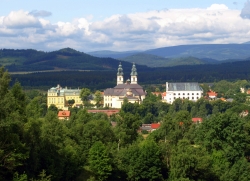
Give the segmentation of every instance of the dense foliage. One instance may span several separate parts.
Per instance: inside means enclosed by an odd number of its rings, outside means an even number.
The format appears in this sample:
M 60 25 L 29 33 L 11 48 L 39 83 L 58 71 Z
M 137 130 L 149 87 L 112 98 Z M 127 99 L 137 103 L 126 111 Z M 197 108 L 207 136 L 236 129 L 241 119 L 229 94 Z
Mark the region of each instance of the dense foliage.
M 250 110 L 247 100 L 236 99 L 232 102 L 226 102 L 219 100 L 210 101 L 203 98 L 196 102 L 178 99 L 171 105 L 161 102 L 161 98 L 149 93 L 142 104 L 133 104 L 125 102 L 119 114 L 109 117 L 103 113 L 89 114 L 86 109 L 78 108 L 70 108 L 71 116 L 69 120 L 58 120 L 56 107 L 46 108 L 46 97 L 38 91 L 33 90 L 25 94 L 18 82 L 9 88 L 10 76 L 2 67 L 0 73 L 0 134 L 0 180 L 12 180 L 16 181 L 35 180 L 137 180 L 162 180 L 177 181 L 200 180 L 245 181 L 250 180 L 250 143 L 250 115 L 241 116 L 242 111 Z M 155 123 L 160 121 L 161 127 L 148 135 L 142 135 L 138 130 L 142 123 Z M 247 87 L 249 83 L 242 80 L 241 84 L 234 83 L 230 89 L 238 95 L 243 94 L 237 91 L 238 85 Z M 199 124 L 192 123 L 192 117 L 203 117 L 203 122 Z M 214 88 L 219 90 L 230 91 L 221 87 L 215 83 Z M 111 121 L 116 122 L 116 127 L 111 127 Z
M 237 62 L 227 63 L 215 65 L 205 65 L 183 66 L 179 66 L 168 68 L 146 68 L 137 66 L 138 72 L 138 80 L 141 85 L 158 84 L 165 84 L 166 81 L 171 82 L 189 82 L 210 83 L 217 82 L 221 80 L 234 81 L 239 80 L 250 80 L 250 61 L 243 61 L 241 62 Z M 74 87 L 87 87 L 92 90 L 102 90 L 106 88 L 114 87 L 116 84 L 116 77 L 118 62 L 113 64 L 114 68 L 113 71 L 72 71 L 50 72 L 43 72 L 28 74 L 18 74 L 12 75 L 14 81 L 17 79 L 25 88 L 32 87 L 45 88 L 47 89 L 59 83 L 63 86 Z M 130 79 L 131 67 L 132 66 L 129 62 L 128 64 L 122 63 L 124 69 L 124 80 Z M 125 70 L 124 65 L 127 65 Z

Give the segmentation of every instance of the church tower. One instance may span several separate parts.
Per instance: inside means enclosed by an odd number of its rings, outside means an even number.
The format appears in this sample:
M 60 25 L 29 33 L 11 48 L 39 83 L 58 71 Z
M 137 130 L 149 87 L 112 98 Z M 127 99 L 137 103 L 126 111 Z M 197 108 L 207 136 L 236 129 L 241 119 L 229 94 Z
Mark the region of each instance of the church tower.
M 136 68 L 135 63 L 133 63 L 133 64 L 131 72 L 130 76 L 131 74 L 131 84 L 137 84 L 137 72 Z
M 120 63 L 118 68 L 117 77 L 117 86 L 119 84 L 123 84 L 123 71 L 121 63 Z

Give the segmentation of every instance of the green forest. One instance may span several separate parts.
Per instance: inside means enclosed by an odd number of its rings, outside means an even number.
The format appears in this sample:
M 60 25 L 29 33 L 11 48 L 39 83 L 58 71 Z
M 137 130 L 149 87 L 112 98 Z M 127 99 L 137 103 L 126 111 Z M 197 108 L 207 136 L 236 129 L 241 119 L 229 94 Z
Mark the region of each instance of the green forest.
M 1 104 L 0 125 L 0 180 L 26 181 L 30 180 L 37 181 L 57 181 L 61 180 L 70 181 L 119 180 L 140 181 L 155 180 L 164 181 L 204 181 L 208 180 L 219 181 L 250 181 L 250 115 L 241 116 L 242 111 L 250 111 L 246 93 L 240 93 L 240 87 L 248 88 L 250 84 L 245 80 L 233 82 L 223 81 L 218 82 L 213 85 L 213 90 L 218 91 L 221 97 L 230 97 L 235 100 L 231 102 L 225 102 L 219 99 L 212 101 L 202 98 L 196 102 L 178 99 L 171 105 L 163 102 L 159 97 L 155 96 L 148 91 L 148 95 L 141 105 L 124 102 L 119 114 L 109 117 L 104 113 L 89 114 L 85 108 L 70 108 L 71 116 L 69 120 L 58 120 L 56 106 L 46 107 L 46 95 L 36 90 L 24 91 L 22 85 L 17 81 L 11 86 L 11 75 L 2 67 L 0 71 L 0 100 Z M 137 132 L 142 123 L 157 123 L 161 124 L 160 128 L 149 134 Z M 203 122 L 199 124 L 192 123 L 192 117 L 203 117 Z M 204 91 L 209 89 L 208 85 L 203 85 Z M 116 127 L 111 126 L 111 122 L 116 122 Z

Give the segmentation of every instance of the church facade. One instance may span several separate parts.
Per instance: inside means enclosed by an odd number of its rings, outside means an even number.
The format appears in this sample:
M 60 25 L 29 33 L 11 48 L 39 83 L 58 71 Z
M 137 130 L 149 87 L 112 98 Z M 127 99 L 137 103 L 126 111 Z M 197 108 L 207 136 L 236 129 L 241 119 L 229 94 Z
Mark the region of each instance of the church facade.
M 137 70 L 135 64 L 133 63 L 130 76 L 131 76 L 131 79 L 129 79 L 124 82 L 123 76 L 124 76 L 122 67 L 121 63 L 119 64 L 117 75 L 117 85 L 113 88 L 109 88 L 104 91 L 104 107 L 117 108 L 121 108 L 123 103 L 126 98 L 128 102 L 133 103 L 138 103 L 140 104 L 145 99 L 146 93 L 143 89 L 138 83 L 137 75 Z

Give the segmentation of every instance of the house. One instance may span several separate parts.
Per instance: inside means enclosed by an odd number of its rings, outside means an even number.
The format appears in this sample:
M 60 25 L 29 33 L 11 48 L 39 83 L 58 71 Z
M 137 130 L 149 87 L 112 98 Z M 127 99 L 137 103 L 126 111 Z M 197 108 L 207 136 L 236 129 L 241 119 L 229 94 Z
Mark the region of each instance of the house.
M 151 132 L 159 128 L 160 127 L 160 123 L 152 123 L 151 126 Z
M 61 119 L 65 119 L 68 120 L 70 117 L 70 111 L 64 110 L 63 111 L 59 111 L 58 114 L 58 119 L 63 120 Z
M 203 119 L 199 117 L 194 117 L 196 118 L 192 118 L 193 123 L 197 124 L 202 123 Z
M 48 107 L 53 104 L 59 109 L 66 110 L 68 110 L 68 102 L 69 100 L 73 100 L 76 102 L 72 105 L 71 106 L 73 107 L 82 105 L 82 101 L 80 97 L 80 91 L 82 91 L 78 88 L 79 89 L 68 89 L 67 87 L 63 88 L 58 84 L 57 87 L 53 87 L 48 90 L 47 95 L 47 105 Z
M 240 117 L 244 117 L 248 115 L 249 111 L 248 113 L 248 110 L 245 110 L 240 113 Z
M 218 93 L 215 92 L 211 90 L 207 92 L 208 97 L 211 99 L 216 99 L 218 94 Z
M 160 123 L 153 123 L 151 124 L 142 124 L 142 126 L 140 128 L 140 133 L 142 131 L 146 131 L 151 132 L 159 128 L 160 127 Z
M 129 78 L 124 84 L 123 79 L 123 71 L 121 63 L 119 64 L 117 75 L 117 84 L 118 85 L 113 88 L 109 88 L 104 91 L 104 107 L 117 108 L 121 108 L 123 103 L 125 99 L 129 102 L 132 103 L 137 103 L 141 104 L 144 99 L 145 99 L 146 93 L 143 89 L 137 82 L 137 72 L 135 64 L 133 64 L 131 72 L 131 81 Z
M 197 82 L 176 83 L 170 83 L 166 82 L 166 98 L 165 96 L 166 102 L 171 104 L 178 98 L 183 99 L 187 99 L 192 101 L 196 101 L 202 97 L 203 95 L 203 90 L 199 85 Z
M 160 95 L 163 101 L 164 99 L 165 101 L 166 93 L 166 92 L 161 93 L 163 92 L 151 92 L 153 95 L 158 96 Z

